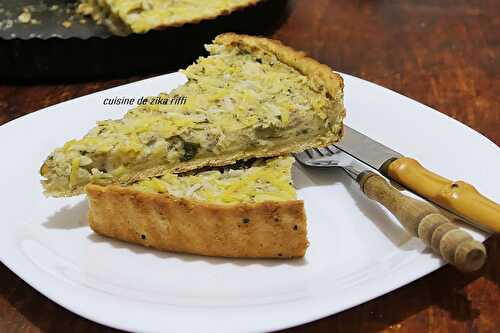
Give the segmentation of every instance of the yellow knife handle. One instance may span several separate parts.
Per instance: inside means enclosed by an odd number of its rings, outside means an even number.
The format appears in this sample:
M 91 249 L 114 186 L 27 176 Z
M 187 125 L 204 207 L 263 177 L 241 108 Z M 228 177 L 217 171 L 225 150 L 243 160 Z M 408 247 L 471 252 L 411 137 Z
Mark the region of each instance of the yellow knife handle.
M 484 229 L 500 233 L 500 205 L 482 195 L 471 185 L 462 181 L 456 181 L 454 182 L 424 168 L 419 162 L 414 159 L 406 157 L 399 158 L 387 161 L 381 170 L 386 176 L 425 198 L 447 209 Z

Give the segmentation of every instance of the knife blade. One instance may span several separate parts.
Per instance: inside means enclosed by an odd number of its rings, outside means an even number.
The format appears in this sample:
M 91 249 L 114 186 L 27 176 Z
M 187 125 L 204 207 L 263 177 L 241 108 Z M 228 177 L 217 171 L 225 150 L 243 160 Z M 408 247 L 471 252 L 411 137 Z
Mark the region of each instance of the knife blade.
M 476 227 L 486 231 L 492 231 L 500 233 L 500 205 L 484 196 L 473 186 L 463 181 L 452 181 L 425 168 L 414 159 L 406 157 L 392 149 L 345 125 L 344 126 L 344 136 L 335 146 L 349 155 L 380 172 L 385 176 L 418 195 L 455 214 Z
M 391 159 L 404 157 L 403 155 L 384 145 L 353 129 L 346 125 L 344 125 L 344 133 L 341 141 L 335 144 L 336 147 L 341 150 L 364 163 L 377 170 L 381 169 L 384 163 Z

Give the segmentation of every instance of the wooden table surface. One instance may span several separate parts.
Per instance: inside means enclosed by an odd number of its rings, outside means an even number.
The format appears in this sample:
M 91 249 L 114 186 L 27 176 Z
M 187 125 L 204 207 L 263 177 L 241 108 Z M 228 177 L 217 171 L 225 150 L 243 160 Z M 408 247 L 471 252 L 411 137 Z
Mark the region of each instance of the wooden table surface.
M 400 0 L 298 0 L 289 2 L 287 17 L 270 35 L 295 48 L 302 50 L 335 69 L 379 84 L 435 108 L 480 132 L 498 145 L 500 141 L 500 0 Z M 489 258 L 485 267 L 479 273 L 464 275 L 447 266 L 391 293 L 327 318 L 291 329 L 290 332 L 416 332 L 420 331 L 441 332 L 500 332 L 500 236 L 494 236 L 486 242 Z M 43 296 L 0 264 L 0 332 L 110 332 L 115 330 L 101 326 L 69 312 Z M 88 82 L 47 84 L 39 82 L 20 85 L 6 84 L 0 85 L 0 123 L 72 98 L 143 78 L 144 74 L 131 77 Z M 2 221 L 7 228 L 9 221 Z

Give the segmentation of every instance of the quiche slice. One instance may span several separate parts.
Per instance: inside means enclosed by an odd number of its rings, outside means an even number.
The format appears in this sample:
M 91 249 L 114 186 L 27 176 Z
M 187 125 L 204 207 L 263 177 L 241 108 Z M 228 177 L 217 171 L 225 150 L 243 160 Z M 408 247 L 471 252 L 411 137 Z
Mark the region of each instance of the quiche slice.
M 123 119 L 101 121 L 83 138 L 70 141 L 52 152 L 41 167 L 42 182 L 46 194 L 57 197 L 82 194 L 84 186 L 90 183 L 105 185 L 116 183 L 127 184 L 146 177 L 158 176 L 164 172 L 176 173 L 185 172 L 207 166 L 221 166 L 253 158 L 277 156 L 310 148 L 329 145 L 339 140 L 342 133 L 342 123 L 345 113 L 343 103 L 343 80 L 329 68 L 276 41 L 263 38 L 229 33 L 217 36 L 212 45 L 207 46 L 210 55 L 199 60 L 184 71 L 188 82 L 171 92 L 152 99 L 145 105 L 138 106 L 127 113 Z M 179 100 L 175 96 L 184 96 L 187 103 L 182 105 L 155 103 L 159 100 Z
M 296 199 L 296 193 L 291 184 L 290 170 L 294 159 L 290 157 L 278 157 L 265 160 L 258 160 L 249 165 L 245 164 L 230 168 L 208 170 L 184 175 L 166 173 L 160 176 L 141 180 L 127 186 L 103 186 L 91 184 L 85 187 L 89 202 L 89 224 L 94 231 L 105 236 L 162 250 L 211 256 L 267 258 L 291 258 L 304 256 L 308 245 L 305 214 L 303 202 Z
M 225 15 L 255 4 L 262 0 L 82 0 L 78 8 L 78 12 L 83 14 L 92 16 L 97 23 L 104 23 L 114 33 L 120 35 L 125 35 L 132 32 L 139 33 L 144 33 L 150 30 L 183 25 L 187 23 L 197 23 L 203 20 L 209 19 L 213 19 L 221 15 Z

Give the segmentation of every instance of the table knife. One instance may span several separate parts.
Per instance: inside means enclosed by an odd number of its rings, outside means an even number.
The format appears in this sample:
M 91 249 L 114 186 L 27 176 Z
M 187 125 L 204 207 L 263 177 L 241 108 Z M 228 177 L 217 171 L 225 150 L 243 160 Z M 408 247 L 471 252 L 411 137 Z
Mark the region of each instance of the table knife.
M 415 159 L 405 156 L 355 130 L 344 124 L 344 136 L 335 146 L 356 159 L 377 170 L 386 177 L 414 193 L 453 213 L 475 227 L 486 231 L 500 233 L 500 205 L 484 196 L 473 186 L 463 181 L 452 181 L 425 168 Z

